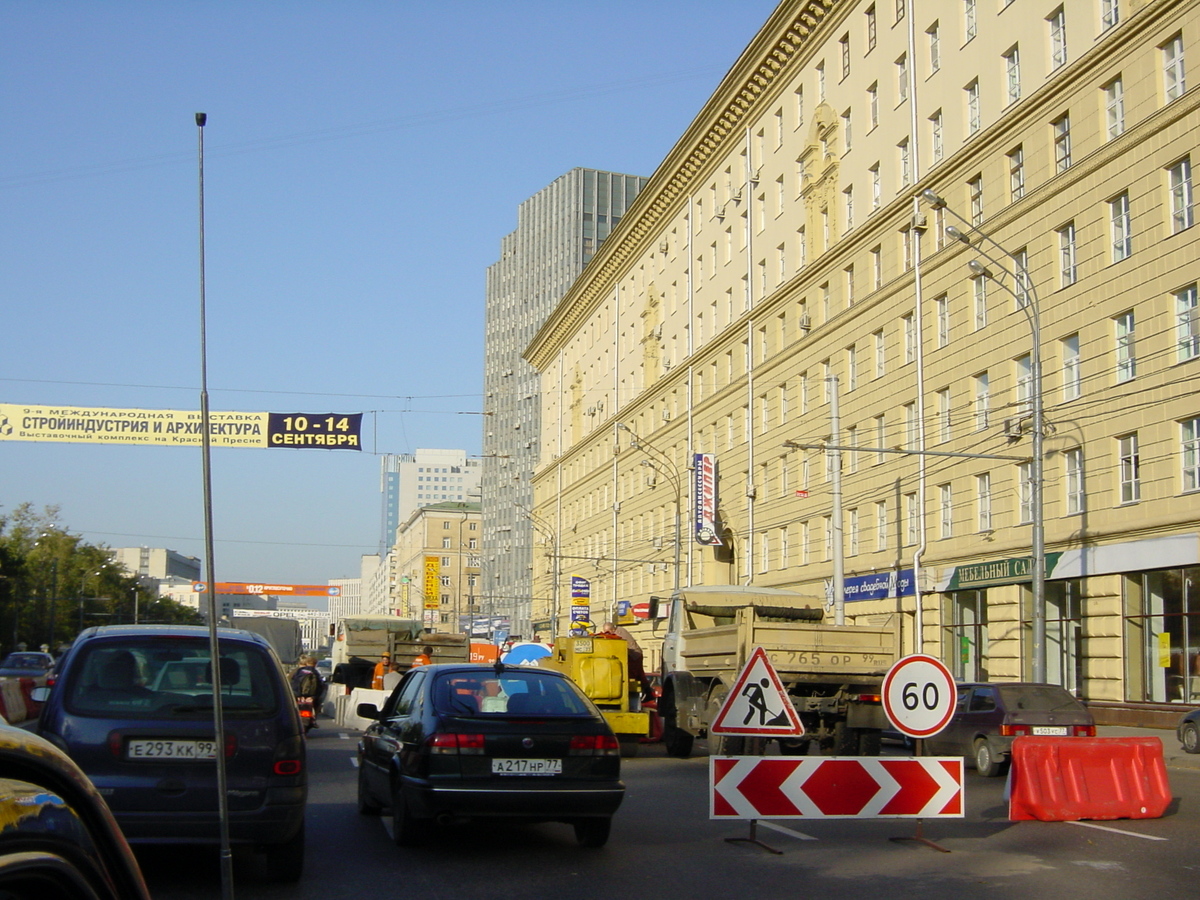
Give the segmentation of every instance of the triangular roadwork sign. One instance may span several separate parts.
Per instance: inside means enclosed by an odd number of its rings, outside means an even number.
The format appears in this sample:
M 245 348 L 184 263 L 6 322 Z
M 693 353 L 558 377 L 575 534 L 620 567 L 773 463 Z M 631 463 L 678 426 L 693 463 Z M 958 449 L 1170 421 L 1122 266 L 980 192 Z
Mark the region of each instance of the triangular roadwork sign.
M 803 725 L 775 670 L 762 647 L 755 647 L 750 657 L 738 676 L 716 717 L 708 728 L 709 734 L 760 736 L 800 736 L 805 733 Z

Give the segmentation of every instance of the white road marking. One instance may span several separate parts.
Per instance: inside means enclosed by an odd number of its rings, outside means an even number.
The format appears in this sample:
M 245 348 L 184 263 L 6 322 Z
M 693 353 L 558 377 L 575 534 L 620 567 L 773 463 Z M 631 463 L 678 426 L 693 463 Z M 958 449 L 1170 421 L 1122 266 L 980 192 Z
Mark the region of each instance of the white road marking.
M 800 840 L 819 840 L 818 838 L 805 834 L 783 826 L 777 825 L 767 821 L 758 820 L 758 824 L 763 827 L 785 834 Z
M 1096 824 L 1091 822 L 1079 821 L 1069 821 L 1066 824 L 1088 827 L 1128 836 L 1157 841 L 1167 841 L 1170 839 L 1163 837 L 1143 834 L 1139 833 Z

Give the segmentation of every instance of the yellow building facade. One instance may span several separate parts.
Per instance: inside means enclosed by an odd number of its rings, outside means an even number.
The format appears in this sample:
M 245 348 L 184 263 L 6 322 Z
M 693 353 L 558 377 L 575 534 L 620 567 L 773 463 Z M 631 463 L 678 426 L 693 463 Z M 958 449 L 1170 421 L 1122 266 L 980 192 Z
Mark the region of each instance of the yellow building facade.
M 1200 55 L 1200 3 L 1115 0 L 827 2 L 784 2 L 763 26 L 525 353 L 542 377 L 542 459 L 535 477 L 536 516 L 546 526 L 535 552 L 535 628 L 564 623 L 570 602 L 563 580 L 573 574 L 590 579 L 593 619 L 682 585 L 736 583 L 785 588 L 823 598 L 849 622 L 898 622 L 906 649 L 938 655 L 964 680 L 1018 680 L 1032 676 L 1031 531 L 1036 520 L 1045 524 L 1046 676 L 1094 702 L 1122 705 L 1200 702 L 1200 336 L 1196 308 L 1200 267 L 1191 173 L 1200 125 L 1194 70 Z M 1038 396 L 1044 420 L 1040 516 L 1032 454 Z M 1030 311 L 1040 319 L 1037 361 Z

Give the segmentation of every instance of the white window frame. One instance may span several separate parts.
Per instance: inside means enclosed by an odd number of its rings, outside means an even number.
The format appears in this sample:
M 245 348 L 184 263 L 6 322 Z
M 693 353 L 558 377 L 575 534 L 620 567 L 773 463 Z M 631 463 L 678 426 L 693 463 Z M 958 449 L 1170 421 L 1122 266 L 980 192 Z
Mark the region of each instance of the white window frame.
M 1062 173 L 1070 167 L 1072 162 L 1071 157 L 1070 114 L 1065 114 L 1051 122 L 1053 137 L 1054 156 L 1056 173 Z
M 1121 135 L 1125 129 L 1125 116 L 1122 77 L 1118 76 L 1103 86 L 1105 101 L 1105 124 L 1107 140 L 1112 140 Z
M 1075 224 L 1072 220 L 1057 230 L 1059 241 L 1059 251 L 1060 287 L 1067 287 L 1076 283 L 1078 277 L 1076 255 L 1076 233 Z
M 1062 357 L 1062 401 L 1069 402 L 1078 399 L 1082 394 L 1080 349 L 1078 333 L 1063 338 L 1060 342 Z
M 1197 284 L 1193 283 L 1174 292 L 1176 321 L 1177 325 L 1177 361 L 1183 362 L 1200 357 L 1200 310 L 1198 306 Z
M 964 43 L 968 42 L 974 39 L 977 33 L 977 19 L 976 0 L 964 0 Z
M 1065 509 L 1068 515 L 1081 515 L 1085 510 L 1085 504 L 1083 451 L 1081 447 L 1066 448 L 1062 454 L 1064 470 Z
M 1009 176 L 1010 198 L 1012 203 L 1024 197 L 1025 189 L 1024 158 L 1023 145 L 1019 145 L 1007 155 L 1009 163 Z
M 1127 191 L 1122 193 L 1108 201 L 1110 226 L 1112 260 L 1113 264 L 1127 259 L 1132 253 L 1132 236 L 1129 195 Z
M 1017 476 L 1019 500 L 1018 505 L 1018 514 L 1019 524 L 1030 524 L 1033 520 L 1033 461 L 1025 461 L 1017 464 Z
M 990 471 L 975 475 L 976 485 L 977 531 L 985 533 L 992 531 L 992 504 Z
M 1200 417 L 1191 417 L 1180 422 L 1181 446 L 1180 444 L 1182 469 L 1181 478 L 1181 485 L 1183 492 L 1188 493 L 1200 490 Z
M 1123 383 L 1133 380 L 1136 376 L 1136 323 L 1133 310 L 1129 310 L 1113 318 L 1115 341 L 1116 367 L 1117 383 Z
M 990 381 L 989 374 L 986 370 L 973 376 L 973 400 L 975 431 L 982 431 L 988 428 L 990 424 Z
M 1184 60 L 1184 50 L 1182 34 L 1177 34 L 1161 46 L 1164 78 L 1164 97 L 1167 103 L 1177 99 L 1186 92 L 1186 80 Z
M 1123 504 L 1132 503 L 1140 501 L 1140 457 L 1138 435 L 1137 431 L 1117 437 L 1118 454 L 1119 502 Z
M 965 90 L 967 95 L 966 99 L 967 105 L 968 136 L 978 132 L 981 127 L 980 91 L 978 78 L 966 86 Z
M 939 494 L 939 539 L 949 539 L 953 537 L 953 492 L 951 483 L 946 483 L 938 486 Z
M 1167 169 L 1171 216 L 1171 233 L 1178 233 L 1191 227 L 1195 222 L 1193 185 L 1190 163 L 1190 156 L 1185 156 Z
M 1017 102 L 1021 97 L 1021 79 L 1019 45 L 1014 45 L 1002 55 L 1005 62 L 1007 106 Z
M 1068 62 L 1068 53 L 1065 15 L 1064 8 L 1061 6 L 1046 18 L 1049 26 L 1051 55 L 1050 59 L 1052 71 L 1061 67 Z

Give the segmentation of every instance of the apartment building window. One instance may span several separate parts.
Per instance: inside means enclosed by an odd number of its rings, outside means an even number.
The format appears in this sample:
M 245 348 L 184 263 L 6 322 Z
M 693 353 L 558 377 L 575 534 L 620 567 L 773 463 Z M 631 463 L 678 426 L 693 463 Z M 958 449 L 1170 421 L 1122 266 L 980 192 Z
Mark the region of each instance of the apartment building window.
M 1182 35 L 1178 34 L 1162 45 L 1162 52 L 1164 76 L 1164 95 L 1167 102 L 1173 101 L 1182 95 L 1186 90 L 1184 59 L 1184 51 Z
M 801 549 L 801 564 L 806 565 L 810 563 L 811 559 L 811 530 L 810 523 L 806 520 L 801 523 L 800 535 Z
M 1071 166 L 1071 159 L 1070 118 L 1069 114 L 1065 114 L 1052 122 L 1053 143 L 1056 172 L 1061 173 Z
M 797 130 L 803 126 L 805 118 L 805 112 L 804 91 L 802 86 L 796 88 L 794 95 L 794 110 L 796 123 Z
M 952 436 L 952 414 L 950 389 L 948 387 L 937 391 L 939 440 L 943 443 L 948 442 Z
M 874 82 L 867 88 L 868 98 L 869 120 L 869 126 L 870 130 L 874 130 L 879 125 L 879 98 L 878 83 Z
M 442 540 L 442 549 L 451 549 L 452 543 L 451 544 L 452 539 L 448 537 L 444 537 Z
M 981 225 L 984 218 L 983 195 L 983 179 L 981 174 L 967 182 L 972 225 L 977 226 Z
M 1200 490 L 1200 417 L 1191 417 L 1181 422 L 1182 489 L 1186 492 L 1192 492 Z
M 790 565 L 789 530 L 787 525 L 778 528 L 779 550 L 779 563 L 781 569 L 787 569 Z
M 833 535 L 832 518 L 825 515 L 822 519 L 823 543 L 823 560 L 828 561 L 832 558 L 833 544 Z
M 850 43 L 849 34 L 847 33 L 840 38 L 839 43 L 841 66 L 841 79 L 849 77 L 851 60 L 850 53 Z
M 988 372 L 984 371 L 973 377 L 974 385 L 974 399 L 973 403 L 975 424 L 975 431 L 983 431 L 989 426 L 990 404 L 990 389 Z
M 797 262 L 797 270 L 803 268 L 807 263 L 806 227 L 800 226 L 797 230 L 797 252 L 796 256 Z
M 1033 521 L 1033 462 L 1023 462 L 1018 464 L 1018 481 L 1019 497 L 1018 512 L 1020 524 L 1027 524 Z
M 1026 249 L 1022 248 L 1012 254 L 1015 272 L 1014 283 L 1014 291 L 1017 307 L 1019 309 L 1029 304 L 1031 295 L 1031 282 L 1028 267 L 1028 254 Z
M 1108 202 L 1111 227 L 1112 261 L 1118 262 L 1130 257 L 1132 248 L 1130 210 L 1128 193 L 1124 192 Z
M 825 66 L 823 59 L 815 67 L 817 76 L 818 90 L 818 101 L 822 103 L 826 101 L 826 89 Z
M 1081 368 L 1079 334 L 1073 334 L 1062 339 L 1060 343 L 1062 363 L 1062 398 L 1065 403 L 1077 399 L 1081 396 Z
M 965 90 L 966 94 L 968 129 L 968 134 L 972 135 L 979 131 L 981 127 L 980 94 L 979 80 L 975 80 L 966 86 Z
M 885 416 L 881 415 L 874 418 L 874 426 L 876 446 L 878 451 L 876 454 L 875 465 L 879 465 L 884 463 L 887 454 L 881 451 L 886 447 L 886 427 Z
M 1066 287 L 1075 283 L 1077 279 L 1076 254 L 1076 232 L 1074 222 L 1070 222 L 1057 230 L 1059 242 L 1060 278 L 1060 287 Z
M 823 401 L 826 405 L 830 402 L 832 394 L 832 370 L 830 360 L 826 359 L 821 363 L 822 373 L 822 393 Z
M 919 532 L 919 522 L 917 496 L 916 492 L 904 493 L 905 515 L 905 546 L 912 546 L 917 543 Z
M 1140 459 L 1138 443 L 1138 434 L 1134 432 L 1117 438 L 1119 462 L 1119 495 L 1121 504 L 1136 502 L 1140 500 Z
M 845 431 L 846 437 L 846 445 L 850 448 L 846 455 L 847 472 L 854 473 L 858 471 L 858 431 L 857 426 L 848 426 Z
M 845 289 L 847 306 L 852 305 L 855 299 L 855 268 L 852 263 L 844 269 L 845 285 Z
M 964 0 L 964 27 L 965 43 L 973 40 L 977 32 L 976 0 Z
M 845 222 L 845 232 L 851 230 L 854 225 L 854 202 L 853 185 L 849 185 L 843 191 L 843 199 Z
M 1191 227 L 1194 223 L 1194 214 L 1193 191 L 1189 157 L 1185 157 L 1167 169 L 1170 198 L 1172 232 L 1177 233 Z
M 1006 81 L 1006 95 L 1008 105 L 1015 102 L 1021 98 L 1021 85 L 1019 47 L 1015 45 L 1002 55 L 1005 63 Z
M 851 110 L 846 108 L 841 117 L 844 147 L 843 148 L 844 152 L 849 152 L 852 148 L 852 123 Z
M 910 363 L 915 362 L 917 345 L 917 339 L 914 314 L 909 313 L 902 316 L 901 320 L 903 341 L 904 363 Z
M 917 449 L 919 424 L 916 403 L 912 402 L 902 405 L 903 414 L 905 423 L 905 448 L 911 450 Z
M 887 505 L 886 501 L 876 501 L 875 506 L 875 535 L 876 551 L 886 551 L 888 544 L 888 526 Z
M 976 490 L 976 508 L 977 528 L 978 532 L 992 532 L 992 514 L 990 473 L 985 472 L 975 476 Z
M 1068 515 L 1078 515 L 1084 512 L 1085 497 L 1084 490 L 1083 453 L 1082 448 L 1076 447 L 1065 450 L 1062 455 L 1065 475 L 1064 487 L 1065 491 L 1065 507 Z
M 895 0 L 895 22 L 898 23 L 904 19 L 907 0 Z
M 872 198 L 872 211 L 876 211 L 880 208 L 882 200 L 882 195 L 880 169 L 879 163 L 875 163 L 869 170 L 871 182 Z
M 930 73 L 936 73 L 940 67 L 940 47 L 939 28 L 938 23 L 934 23 L 927 32 L 929 47 Z
M 1119 0 L 1101 0 L 1101 13 L 1102 29 L 1107 30 L 1120 22 Z
M 902 228 L 900 233 L 903 257 L 903 266 L 905 271 L 911 270 L 913 264 L 914 257 L 913 250 L 913 230 L 910 224 Z
M 1025 176 L 1023 146 L 1019 145 L 1007 154 L 1009 173 L 1010 198 L 1013 203 L 1022 198 L 1025 192 Z
M 1104 86 L 1105 123 L 1107 139 L 1111 140 L 1122 134 L 1125 129 L 1125 120 L 1123 90 L 1123 81 L 1121 77 L 1117 77 Z
M 1117 316 L 1114 321 L 1117 382 L 1122 383 L 1132 380 L 1136 375 L 1135 321 L 1133 311 L 1131 310 Z
M 953 496 L 951 484 L 943 484 L 938 486 L 939 496 L 939 537 L 944 540 L 953 537 Z
M 776 284 L 782 284 L 787 279 L 786 253 L 785 244 L 781 244 L 776 247 Z
M 942 295 L 934 300 L 936 316 L 937 346 L 940 348 L 948 345 L 950 330 L 950 312 L 948 296 Z
M 866 19 L 867 51 L 869 52 L 875 48 L 877 40 L 877 15 L 875 5 L 870 5 L 865 12 Z
M 1014 360 L 1016 379 L 1016 410 L 1018 415 L 1022 416 L 1029 415 L 1032 409 L 1032 362 L 1030 354 L 1025 354 Z
M 940 162 L 943 158 L 944 154 L 943 117 L 941 110 L 937 110 L 929 119 L 931 132 L 932 156 L 934 163 Z
M 982 330 L 988 324 L 987 289 L 987 278 L 984 274 L 972 278 L 974 318 L 974 331 Z
M 882 285 L 883 281 L 882 270 L 882 249 L 879 245 L 871 249 L 870 253 L 872 273 L 872 283 L 873 289 L 879 289 Z
M 1059 7 L 1047 19 L 1050 34 L 1051 54 L 1051 70 L 1056 69 L 1066 64 L 1068 58 L 1065 13 L 1063 7 Z
M 1175 304 L 1177 323 L 1178 345 L 1178 360 L 1182 362 L 1200 357 L 1200 312 L 1198 308 L 1197 284 L 1192 284 L 1175 292 Z
M 908 96 L 908 71 L 907 54 L 902 54 L 896 61 L 897 89 L 898 103 L 902 103 L 906 101 Z
M 850 345 L 845 352 L 846 376 L 846 391 L 854 391 L 857 387 L 857 352 L 856 345 Z
M 767 573 L 770 569 L 770 558 L 769 533 L 764 531 L 759 534 L 760 550 L 760 561 L 759 570 L 760 574 Z
M 847 546 L 846 551 L 848 556 L 856 556 L 859 552 L 859 509 L 853 508 L 847 512 Z

